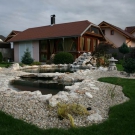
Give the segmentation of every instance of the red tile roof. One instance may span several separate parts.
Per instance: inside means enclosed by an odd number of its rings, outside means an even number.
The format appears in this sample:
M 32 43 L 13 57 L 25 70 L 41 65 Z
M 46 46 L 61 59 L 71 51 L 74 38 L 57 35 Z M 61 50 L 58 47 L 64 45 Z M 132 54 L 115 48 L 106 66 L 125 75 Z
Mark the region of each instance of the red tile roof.
M 107 22 L 104 21 L 100 23 L 99 26 L 102 27 L 102 24 L 106 24 L 114 29 L 118 31 L 127 37 L 132 39 L 135 40 L 135 37 L 129 33 L 124 30 L 123 30 L 120 28 L 111 24 Z
M 19 31 L 13 30 L 14 33 L 17 34 L 21 32 L 22 31 Z
M 135 28 L 135 26 L 128 26 L 130 27 L 126 27 L 125 30 L 126 32 L 131 33 L 132 33 L 132 32 Z
M 91 23 L 92 25 L 92 23 L 86 20 L 84 21 L 73 22 L 60 24 L 54 24 L 52 27 L 51 25 L 39 27 L 31 28 L 27 29 L 24 31 L 20 33 L 14 37 L 10 40 L 8 41 L 13 42 L 21 41 L 34 40 L 39 39 L 52 38 L 65 37 L 69 37 L 80 36 L 86 29 Z

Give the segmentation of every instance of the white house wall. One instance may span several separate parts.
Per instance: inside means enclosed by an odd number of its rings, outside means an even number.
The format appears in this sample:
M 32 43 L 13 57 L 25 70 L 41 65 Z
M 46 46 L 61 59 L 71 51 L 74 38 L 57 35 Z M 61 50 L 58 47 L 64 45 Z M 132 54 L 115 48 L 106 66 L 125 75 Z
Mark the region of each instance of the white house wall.
M 101 29 L 105 30 L 105 37 L 108 39 L 118 47 L 119 47 L 124 43 L 122 42 L 126 42 L 126 37 L 122 36 L 121 34 L 116 31 L 114 31 L 114 35 L 111 35 L 110 33 L 111 29 L 109 28 L 103 28 Z

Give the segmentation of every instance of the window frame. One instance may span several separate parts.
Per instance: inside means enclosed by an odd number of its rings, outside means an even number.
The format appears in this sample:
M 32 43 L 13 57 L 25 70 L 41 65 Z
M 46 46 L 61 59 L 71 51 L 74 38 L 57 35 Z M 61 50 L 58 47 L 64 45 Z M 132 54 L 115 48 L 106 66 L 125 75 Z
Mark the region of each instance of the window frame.
M 110 35 L 114 35 L 114 30 L 111 30 L 110 33 Z

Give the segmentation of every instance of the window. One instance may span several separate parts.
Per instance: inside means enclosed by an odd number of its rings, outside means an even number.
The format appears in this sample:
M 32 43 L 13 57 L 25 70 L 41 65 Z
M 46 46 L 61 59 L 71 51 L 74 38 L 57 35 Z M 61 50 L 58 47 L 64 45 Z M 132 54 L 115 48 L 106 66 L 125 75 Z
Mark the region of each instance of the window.
M 97 39 L 93 39 L 93 51 L 95 51 L 97 47 Z
M 59 51 L 63 51 L 63 40 L 59 41 L 57 50 Z
M 110 34 L 113 35 L 114 35 L 114 30 L 111 30 Z
M 97 34 L 99 34 L 99 29 L 96 27 L 91 26 L 91 32 Z
M 102 30 L 102 32 L 105 36 L 105 30 Z

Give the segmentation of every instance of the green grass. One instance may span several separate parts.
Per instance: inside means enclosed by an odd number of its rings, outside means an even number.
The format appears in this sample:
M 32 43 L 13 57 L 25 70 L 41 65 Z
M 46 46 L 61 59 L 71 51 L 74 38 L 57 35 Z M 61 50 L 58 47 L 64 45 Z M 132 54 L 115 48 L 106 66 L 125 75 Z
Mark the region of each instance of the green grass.
M 0 135 L 135 135 L 135 87 L 135 79 L 130 79 L 112 78 L 101 78 L 100 81 L 108 82 L 109 83 L 121 85 L 123 87 L 123 91 L 128 98 L 129 96 L 130 100 L 128 102 L 112 107 L 109 112 L 109 117 L 105 122 L 98 125 L 88 126 L 90 127 L 75 128 L 71 128 L 67 130 L 61 129 L 52 129 L 44 130 L 40 129 L 35 126 L 28 124 L 20 120 L 13 119 L 12 117 L 7 115 L 2 112 L 0 112 Z
M 3 62 L 1 64 L 0 62 L 0 67 L 4 67 L 9 68 L 7 67 L 11 66 L 11 63 Z
M 117 70 L 119 71 L 123 71 L 124 69 L 122 65 L 120 64 L 116 64 Z

